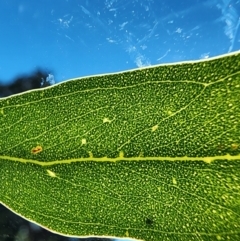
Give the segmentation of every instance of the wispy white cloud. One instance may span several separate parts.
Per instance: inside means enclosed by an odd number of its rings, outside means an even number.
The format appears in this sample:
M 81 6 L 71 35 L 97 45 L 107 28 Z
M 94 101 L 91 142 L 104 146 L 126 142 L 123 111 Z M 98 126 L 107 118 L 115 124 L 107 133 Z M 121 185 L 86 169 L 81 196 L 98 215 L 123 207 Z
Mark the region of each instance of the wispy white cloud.
M 206 52 L 206 53 L 201 54 L 200 59 L 206 59 L 210 57 L 210 52 Z
M 178 28 L 177 29 L 175 32 L 180 34 L 180 32 L 181 34 L 183 29 L 179 28 Z
M 168 49 L 162 56 L 157 59 L 157 61 L 159 61 L 166 57 L 167 55 L 171 50 L 172 49 Z
M 73 17 L 72 15 L 69 19 L 68 15 L 64 16 L 63 18 L 59 18 L 58 21 L 62 27 L 67 28 L 69 28 L 71 21 L 72 23 Z
M 99 26 L 104 30 L 106 31 L 104 32 L 108 32 L 108 29 L 104 22 L 103 23 L 100 17 L 100 13 L 99 11 L 96 13 L 92 13 L 87 9 L 83 6 L 82 5 L 80 6 L 83 13 L 87 15 L 91 20 L 92 18 L 93 23 L 97 24 Z M 86 24 L 87 27 L 88 25 L 91 29 L 92 25 L 88 23 L 89 24 Z
M 144 43 L 145 42 L 152 37 L 156 30 L 158 25 L 158 21 L 155 21 L 153 27 L 149 29 L 149 33 L 144 36 L 143 38 L 138 41 L 138 44 Z
M 125 29 L 124 28 L 128 23 L 129 22 L 125 22 L 119 25 L 120 29 L 121 30 Z
M 230 46 L 228 52 L 231 52 L 234 46 L 234 45 L 239 27 L 240 25 L 240 18 L 238 13 L 234 5 L 232 0 L 223 0 L 217 4 L 217 7 L 221 10 L 222 14 L 221 21 L 225 22 L 225 26 L 224 31 L 227 37 L 229 38 L 230 42 Z
M 87 15 L 91 17 L 91 13 L 84 7 L 82 5 L 80 6 L 83 12 Z
M 137 66 L 137 67 L 141 68 L 140 67 L 150 66 L 151 65 L 150 61 L 143 56 L 144 55 L 138 54 L 136 58 L 135 57 L 135 61 L 134 61 Z
M 112 6 L 116 1 L 117 0 L 105 0 L 105 5 L 107 8 L 111 8 Z
M 110 43 L 117 43 L 117 41 L 110 38 L 106 38 L 106 40 Z

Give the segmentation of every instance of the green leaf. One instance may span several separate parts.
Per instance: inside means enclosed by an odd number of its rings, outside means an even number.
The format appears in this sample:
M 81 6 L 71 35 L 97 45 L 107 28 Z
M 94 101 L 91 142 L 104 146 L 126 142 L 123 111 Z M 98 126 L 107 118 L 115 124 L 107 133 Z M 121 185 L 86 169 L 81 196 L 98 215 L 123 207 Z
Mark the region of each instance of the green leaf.
M 1 183 L 0 202 L 18 214 L 55 232 L 66 235 L 128 237 L 150 241 L 167 240 L 240 240 L 240 56 L 240 52 L 203 61 L 157 66 L 119 73 L 75 79 L 55 86 L 6 98 L 0 100 L 0 179 Z

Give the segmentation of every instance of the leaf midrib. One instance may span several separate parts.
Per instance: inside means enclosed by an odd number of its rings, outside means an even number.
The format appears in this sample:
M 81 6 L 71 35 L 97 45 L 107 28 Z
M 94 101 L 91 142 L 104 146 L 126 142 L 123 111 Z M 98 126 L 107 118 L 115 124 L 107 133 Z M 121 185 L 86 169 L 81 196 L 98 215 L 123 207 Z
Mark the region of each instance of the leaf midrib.
M 190 157 L 186 156 L 178 157 L 153 157 L 144 157 L 140 156 L 134 157 L 124 157 L 123 152 L 120 152 L 119 156 L 114 158 L 104 157 L 93 157 L 92 153 L 89 153 L 89 157 L 86 158 L 84 157 L 68 159 L 63 160 L 47 161 L 46 162 L 37 160 L 20 158 L 8 156 L 0 156 L 0 159 L 10 161 L 18 162 L 27 164 L 28 163 L 37 164 L 35 165 L 44 166 L 50 166 L 62 164 L 67 164 L 79 162 L 87 162 L 91 161 L 96 162 L 109 162 L 130 161 L 182 161 L 202 161 L 206 163 L 210 163 L 214 161 L 221 160 L 233 161 L 240 160 L 240 154 L 236 155 L 224 154 L 226 155 L 219 156 L 197 157 Z

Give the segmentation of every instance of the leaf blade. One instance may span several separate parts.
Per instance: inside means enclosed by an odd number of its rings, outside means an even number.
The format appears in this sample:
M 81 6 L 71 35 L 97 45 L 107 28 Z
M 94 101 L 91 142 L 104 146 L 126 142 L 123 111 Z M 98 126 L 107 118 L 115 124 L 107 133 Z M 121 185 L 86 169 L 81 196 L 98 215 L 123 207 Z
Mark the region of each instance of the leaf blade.
M 91 77 L 71 81 L 52 87 L 0 100 L 0 132 L 2 137 L 0 141 L 0 177 L 3 188 L 0 193 L 1 202 L 18 213 L 50 229 L 64 234 L 85 236 L 89 235 L 128 236 L 140 239 L 150 240 L 169 239 L 188 240 L 192 238 L 205 240 L 235 238 L 239 237 L 240 211 L 240 167 L 239 141 L 240 136 L 239 113 L 240 80 L 239 73 L 240 54 L 236 53 L 224 57 L 205 61 L 159 66 L 115 74 Z

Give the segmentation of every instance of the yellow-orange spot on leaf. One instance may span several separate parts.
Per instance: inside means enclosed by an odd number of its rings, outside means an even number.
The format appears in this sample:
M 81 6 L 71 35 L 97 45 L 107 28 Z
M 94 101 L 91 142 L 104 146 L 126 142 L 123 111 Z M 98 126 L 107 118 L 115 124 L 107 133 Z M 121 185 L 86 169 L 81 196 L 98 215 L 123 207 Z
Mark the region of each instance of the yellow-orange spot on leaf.
M 237 150 L 239 148 L 239 144 L 235 143 L 231 144 L 231 149 L 233 150 Z
M 42 146 L 37 146 L 33 148 L 32 147 L 31 153 L 34 154 L 38 154 L 39 153 L 43 150 Z
M 152 127 L 152 132 L 156 131 L 158 129 L 158 125 L 156 125 Z

